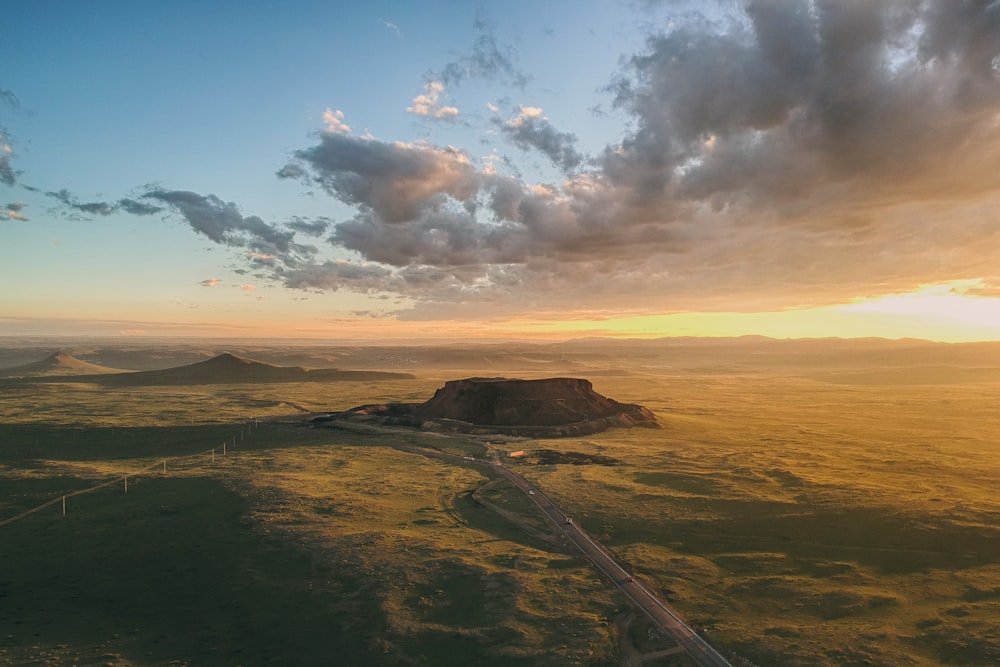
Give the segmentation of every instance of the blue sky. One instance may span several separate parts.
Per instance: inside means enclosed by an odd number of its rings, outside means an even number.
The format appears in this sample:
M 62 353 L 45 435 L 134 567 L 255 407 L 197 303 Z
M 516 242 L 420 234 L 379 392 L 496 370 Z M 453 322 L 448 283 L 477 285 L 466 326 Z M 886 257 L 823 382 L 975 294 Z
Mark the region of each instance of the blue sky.
M 831 329 L 830 335 L 920 335 L 919 326 L 896 330 L 858 325 L 857 304 L 941 290 L 955 299 L 947 308 L 983 310 L 974 338 L 998 336 L 990 314 L 1000 285 L 992 264 L 1000 245 L 996 214 L 1000 159 L 1000 9 L 945 2 L 885 3 L 561 2 L 476 5 L 465 3 L 9 3 L 3 14 L 10 29 L 0 47 L 0 125 L 7 177 L 0 179 L 0 247 L 5 248 L 0 334 L 69 332 L 356 337 L 388 335 L 558 335 L 561 330 L 630 334 L 618 321 L 646 318 L 641 333 L 782 333 L 758 323 L 705 331 L 689 319 L 701 313 L 801 314 L 815 323 L 820 308 L 853 307 L 850 329 Z M 894 312 L 863 308 L 874 319 Z

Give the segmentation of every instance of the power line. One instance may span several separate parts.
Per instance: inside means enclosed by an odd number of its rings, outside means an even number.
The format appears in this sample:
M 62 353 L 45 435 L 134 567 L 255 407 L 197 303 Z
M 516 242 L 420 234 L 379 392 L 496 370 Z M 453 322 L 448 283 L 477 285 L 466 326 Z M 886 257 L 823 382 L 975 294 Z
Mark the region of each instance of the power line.
M 61 502 L 63 517 L 67 512 L 66 499 L 90 493 L 123 482 L 124 494 L 128 494 L 128 478 L 130 474 L 134 478 L 140 474 L 161 468 L 163 477 L 167 475 L 167 461 L 179 462 L 197 457 L 211 456 L 211 463 L 215 463 L 216 447 L 191 454 L 163 458 L 155 463 L 131 472 L 126 472 L 116 476 L 114 478 L 87 488 L 63 494 L 37 506 L 24 511 L 16 515 L 0 521 L 0 527 L 13 523 Z M 255 430 L 254 425 L 260 426 L 258 421 L 254 419 L 247 434 L 248 438 Z M 238 437 L 243 440 L 243 430 L 241 429 L 238 436 L 233 437 L 234 447 Z M 226 456 L 226 441 L 222 445 L 222 454 Z

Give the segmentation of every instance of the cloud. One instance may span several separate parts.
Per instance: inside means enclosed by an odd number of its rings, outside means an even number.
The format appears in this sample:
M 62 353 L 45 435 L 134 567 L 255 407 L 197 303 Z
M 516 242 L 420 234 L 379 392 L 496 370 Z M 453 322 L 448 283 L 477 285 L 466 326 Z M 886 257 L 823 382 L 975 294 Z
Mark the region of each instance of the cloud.
M 748 2 L 747 21 L 720 33 L 704 26 L 688 27 L 650 39 L 648 52 L 632 59 L 633 85 L 623 89 L 617 102 L 635 115 L 639 130 L 621 147 L 620 165 L 644 170 L 648 187 L 639 196 L 672 188 L 677 196 L 722 205 L 733 203 L 783 207 L 840 187 L 867 201 L 949 197 L 957 193 L 991 190 L 997 181 L 980 169 L 998 161 L 997 141 L 993 141 L 1000 90 L 988 56 L 999 52 L 1000 6 L 939 1 L 920 4 L 902 2 L 823 2 L 811 12 L 809 3 Z
M 143 216 L 162 212 L 165 208 L 127 198 L 123 198 L 116 201 L 104 201 L 80 202 L 77 197 L 65 189 L 57 191 L 49 191 L 43 192 L 36 187 L 24 185 L 24 189 L 33 192 L 40 192 L 46 196 L 55 199 L 64 207 L 74 212 L 90 215 L 108 216 L 121 211 L 134 215 Z
M 298 180 L 355 209 L 346 219 L 294 217 L 269 223 L 212 194 L 156 188 L 116 201 L 81 201 L 65 190 L 44 193 L 74 213 L 148 215 L 169 211 L 211 242 L 242 250 L 244 280 L 272 280 L 294 289 L 346 290 L 403 296 L 411 319 L 587 308 L 617 313 L 679 309 L 745 310 L 823 303 L 870 293 L 901 291 L 930 281 L 993 276 L 1000 245 L 996 221 L 1000 192 L 1000 5 L 942 0 L 775 2 L 750 0 L 708 20 L 691 14 L 664 25 L 629 59 L 610 86 L 616 109 L 628 119 L 619 138 L 589 159 L 579 151 L 577 136 L 533 106 L 485 121 L 515 147 L 539 152 L 565 173 L 555 182 L 528 182 L 504 155 L 479 159 L 457 147 L 355 136 L 340 110 L 326 109 L 323 131 L 276 173 L 279 178 Z M 433 74 L 407 111 L 432 119 L 455 116 L 441 101 L 446 91 L 472 77 L 524 86 L 511 49 L 498 44 L 485 20 L 477 17 L 474 49 Z M 5 134 L 0 139 L 0 183 L 16 184 Z M 337 260 L 300 241 L 303 235 L 322 240 Z M 994 277 L 969 292 L 994 295 Z M 8 219 L 23 215 L 18 202 L 5 208 Z
M 503 135 L 523 150 L 536 149 L 548 157 L 553 164 L 568 172 L 574 170 L 581 165 L 584 157 L 574 148 L 578 138 L 573 133 L 563 133 L 556 130 L 542 113 L 542 109 L 528 106 L 521 106 L 518 115 L 499 126 Z
M 22 221 L 28 221 L 29 217 L 22 212 L 23 208 L 28 205 L 22 201 L 15 201 L 17 202 L 8 203 L 0 213 L 0 217 Z
M 8 186 L 14 186 L 17 181 L 17 174 L 12 167 L 9 155 L 0 153 L 0 182 Z
M 11 146 L 8 142 L 8 137 L 4 128 L 0 125 L 0 183 L 12 187 L 16 184 L 18 173 L 14 169 L 11 160 L 13 150 Z
M 285 273 L 284 280 L 287 287 L 300 289 L 313 288 L 335 291 L 343 287 L 360 292 L 392 291 L 400 289 L 400 282 L 395 276 L 393 271 L 381 265 L 367 262 L 356 262 L 344 260 L 331 260 L 320 263 L 315 263 L 298 267 Z
M 503 82 L 523 89 L 530 78 L 515 66 L 513 51 L 508 45 L 499 45 L 484 14 L 480 11 L 473 24 L 477 35 L 471 52 L 445 65 L 438 74 L 433 74 L 430 78 L 449 86 L 458 84 L 468 78 L 479 78 Z
M 204 195 L 188 191 L 152 190 L 143 195 L 143 199 L 155 200 L 167 205 L 177 211 L 195 231 L 220 244 L 235 247 L 245 247 L 255 252 L 291 258 L 294 253 L 303 251 L 304 247 L 293 242 L 294 232 L 280 229 L 275 225 L 266 223 L 257 216 L 243 216 L 235 203 L 224 201 L 212 194 Z
M 316 246 L 295 242 L 296 231 L 285 226 L 265 222 L 257 216 L 244 216 L 235 203 L 224 201 L 212 194 L 206 195 L 188 191 L 150 190 L 141 197 L 161 202 L 177 212 L 194 231 L 223 246 L 246 249 L 243 255 L 250 265 L 249 269 L 235 269 L 236 273 L 245 274 L 250 273 L 262 279 L 283 281 L 285 274 L 300 267 L 313 264 L 319 250 Z
M 21 108 L 20 102 L 16 95 L 11 90 L 3 88 L 0 88 L 0 102 L 16 110 Z
M 330 238 L 331 242 L 344 248 L 356 251 L 367 260 L 395 266 L 426 265 L 440 267 L 451 267 L 491 263 L 522 262 L 526 257 L 524 245 L 529 235 L 505 223 L 485 225 L 478 222 L 473 215 L 461 208 L 436 208 L 427 210 L 419 217 L 404 224 L 388 223 L 372 214 L 360 214 L 354 219 L 337 224 Z
M 381 19 L 379 19 L 381 24 L 387 29 L 391 31 L 398 37 L 402 37 L 401 31 L 398 25 L 392 22 Z
M 974 283 L 954 288 L 951 291 L 956 294 L 993 298 L 1000 298 L 1000 276 L 987 276 L 972 282 Z
M 301 165 L 293 163 L 288 163 L 276 172 L 276 176 L 281 179 L 306 180 L 308 179 L 308 171 Z
M 992 275 L 991 261 L 1000 251 L 994 213 L 1000 202 L 1000 5 L 939 1 L 920 3 L 899 2 L 749 2 L 724 19 L 690 16 L 664 26 L 626 65 L 611 87 L 617 108 L 629 118 L 623 138 L 586 164 L 572 133 L 559 130 L 536 108 L 526 106 L 499 127 L 503 136 L 520 148 L 538 150 L 570 175 L 558 183 L 527 183 L 516 175 L 499 175 L 490 157 L 479 170 L 466 151 L 424 143 L 387 142 L 327 131 L 278 174 L 319 184 L 329 195 L 358 209 L 354 217 L 331 226 L 330 243 L 357 254 L 358 263 L 307 262 L 280 272 L 286 286 L 393 292 L 413 300 L 412 317 L 443 315 L 447 310 L 573 308 L 582 303 L 613 309 L 712 308 L 734 310 L 830 302 L 871 291 L 905 289 L 930 280 Z M 445 88 L 473 75 L 511 79 L 516 71 L 479 20 L 475 55 L 460 58 L 431 79 Z
M 255 285 L 249 284 L 245 284 L 240 286 L 240 289 L 243 291 L 251 292 L 256 290 L 257 289 Z
M 351 134 L 352 130 L 350 126 L 346 124 L 343 120 L 345 116 L 344 112 L 340 110 L 335 111 L 327 108 L 322 117 L 327 126 L 324 130 L 329 133 Z
M 130 214 L 143 216 L 155 214 L 164 211 L 163 207 L 157 206 L 127 198 L 124 198 L 117 201 L 117 207 Z
M 320 251 L 316 246 L 295 242 L 296 233 L 319 237 L 330 228 L 332 221 L 324 217 L 310 219 L 296 216 L 283 225 L 268 223 L 254 215 L 244 216 L 235 203 L 224 201 L 212 194 L 204 195 L 195 192 L 155 188 L 147 190 L 135 198 L 123 198 L 116 201 L 80 202 L 77 197 L 67 190 L 45 192 L 32 186 L 22 185 L 27 191 L 40 193 L 57 201 L 70 212 L 69 217 L 76 220 L 80 214 L 106 216 L 121 212 L 141 216 L 170 211 L 177 213 L 194 231 L 223 246 L 246 249 L 245 256 L 258 277 L 282 280 L 284 275 L 296 267 L 314 263 L 314 256 Z M 23 202 L 15 202 L 0 210 L 0 217 L 21 220 L 29 219 L 20 210 L 27 205 Z M 213 287 L 222 281 L 216 278 L 199 282 L 202 286 Z M 249 273 L 248 269 L 236 269 L 236 273 Z
M 0 183 L 13 187 L 17 181 L 18 172 L 15 171 L 11 163 L 11 158 L 13 151 L 6 128 L 0 125 Z M 18 111 L 21 107 L 20 102 L 16 95 L 8 89 L 0 88 L 0 103 Z
M 294 231 L 308 236 L 319 237 L 325 233 L 333 222 L 329 218 L 321 217 L 310 220 L 302 217 L 297 216 L 285 223 L 285 226 Z
M 280 170 L 279 175 L 293 173 L 308 174 L 330 194 L 340 200 L 373 212 L 381 221 L 400 222 L 418 217 L 423 209 L 440 207 L 448 196 L 465 202 L 475 195 L 477 188 L 475 169 L 465 152 L 449 147 L 443 148 L 421 143 L 386 142 L 334 133 L 323 133 L 319 144 L 295 153 L 297 162 Z
M 439 99 L 446 86 L 440 81 L 431 81 L 425 85 L 425 93 L 415 97 L 412 102 L 412 106 L 407 108 L 407 112 L 417 115 L 439 119 L 450 119 L 456 117 L 459 112 L 456 106 L 441 106 Z
M 253 262 L 259 264 L 264 264 L 268 265 L 274 263 L 277 257 L 274 255 L 250 251 L 243 254 L 244 256 Z
M 106 216 L 113 213 L 118 209 L 114 203 L 96 201 L 92 202 L 80 202 L 68 190 L 64 189 L 59 191 L 49 192 L 43 193 L 47 196 L 55 199 L 62 203 L 65 207 L 90 215 L 97 215 Z

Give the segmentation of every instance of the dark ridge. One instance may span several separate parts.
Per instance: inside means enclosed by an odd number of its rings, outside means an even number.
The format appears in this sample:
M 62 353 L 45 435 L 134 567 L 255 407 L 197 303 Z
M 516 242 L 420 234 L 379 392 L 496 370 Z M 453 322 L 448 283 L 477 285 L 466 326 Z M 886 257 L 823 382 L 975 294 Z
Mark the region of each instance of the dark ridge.
M 308 369 L 300 367 L 278 366 L 242 357 L 229 353 L 223 353 L 210 359 L 183 366 L 159 370 L 131 372 L 113 371 L 109 374 L 73 374 L 74 380 L 110 386 L 157 386 L 223 384 L 258 384 L 300 382 L 371 381 L 393 379 L 413 379 L 413 375 L 406 373 L 328 369 Z M 55 381 L 70 374 L 53 372 L 40 380 Z
M 39 361 L 0 370 L 0 377 L 21 377 L 25 378 L 55 376 L 79 376 L 105 374 L 127 373 L 127 371 L 114 369 L 83 361 L 63 351 L 58 351 Z

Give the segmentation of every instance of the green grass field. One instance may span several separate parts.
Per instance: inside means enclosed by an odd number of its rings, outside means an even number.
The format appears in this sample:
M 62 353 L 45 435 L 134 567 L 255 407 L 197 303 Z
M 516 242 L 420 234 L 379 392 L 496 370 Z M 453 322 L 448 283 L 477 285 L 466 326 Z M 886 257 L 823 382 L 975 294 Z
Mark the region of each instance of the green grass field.
M 639 618 L 624 626 L 626 603 L 536 515 L 528 499 L 480 471 L 401 451 L 396 446 L 434 446 L 458 453 L 482 452 L 481 443 L 416 433 L 304 428 L 291 423 L 267 422 L 250 436 L 241 418 L 295 414 L 292 404 L 320 411 L 389 400 L 422 400 L 451 375 L 431 370 L 410 381 L 263 386 L 151 387 L 117 390 L 78 384 L 0 387 L 0 521 L 52 498 L 131 473 L 128 495 L 120 484 L 69 499 L 65 518 L 59 504 L 0 528 L 0 663 L 106 665 L 231 664 L 628 665 L 626 653 L 669 648 Z M 665 428 L 618 430 L 576 439 L 498 442 L 501 448 L 601 454 L 622 461 L 615 466 L 519 464 L 519 468 L 669 600 L 721 650 L 763 665 L 1000 665 L 1000 460 L 995 453 L 1000 431 L 1000 383 L 990 374 L 945 384 L 885 384 L 794 370 L 738 372 L 710 367 L 591 378 L 600 393 L 653 408 Z M 242 431 L 245 436 L 212 464 L 208 451 Z M 684 665 L 686 659 L 666 656 L 643 664 Z M 156 467 L 167 457 L 167 475 Z
M 0 626 L 13 629 L 0 639 L 0 663 L 133 665 L 398 664 L 456 665 L 615 664 L 614 623 L 622 602 L 532 514 L 526 501 L 501 490 L 480 472 L 397 450 L 389 445 L 428 445 L 462 453 L 483 451 L 482 445 L 411 433 L 397 436 L 266 423 L 251 432 L 240 422 L 157 426 L 150 410 L 134 429 L 123 411 L 116 427 L 102 414 L 91 424 L 8 423 L 0 426 L 0 521 L 51 498 L 118 477 L 111 487 L 68 499 L 65 518 L 59 504 L 0 528 Z M 176 403 L 159 405 L 155 417 L 163 422 L 184 407 L 212 399 L 195 387 L 196 400 L 173 387 Z M 483 486 L 502 503 L 509 518 L 497 515 L 472 496 Z M 63 395 L 81 415 L 90 396 L 85 386 Z M 150 404 L 164 393 L 155 391 L 144 398 L 132 391 L 134 404 Z M 98 390 L 92 398 L 98 405 L 107 399 Z M 167 475 L 158 466 L 167 458 Z
M 947 664 L 1000 664 L 1000 500 L 996 495 L 1000 463 L 995 451 L 1000 430 L 1000 386 L 990 381 L 975 385 L 873 387 L 832 385 L 796 377 L 648 378 L 640 391 L 663 398 L 657 409 L 666 427 L 661 431 L 620 431 L 582 441 L 548 441 L 537 445 L 611 456 L 626 462 L 615 467 L 527 466 L 520 470 L 544 487 L 646 578 L 657 582 L 669 598 L 713 639 L 762 665 Z M 642 401 L 636 389 L 602 380 L 596 388 L 629 400 Z

